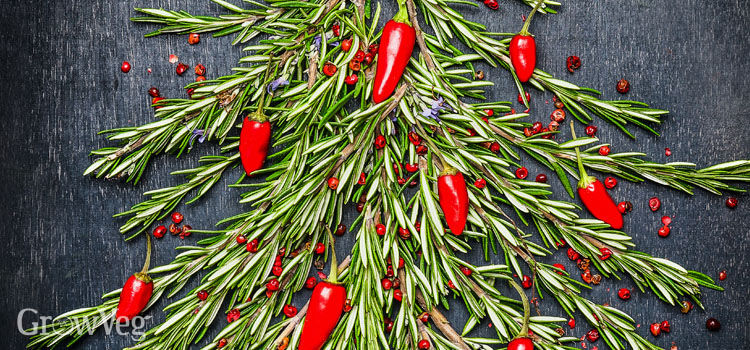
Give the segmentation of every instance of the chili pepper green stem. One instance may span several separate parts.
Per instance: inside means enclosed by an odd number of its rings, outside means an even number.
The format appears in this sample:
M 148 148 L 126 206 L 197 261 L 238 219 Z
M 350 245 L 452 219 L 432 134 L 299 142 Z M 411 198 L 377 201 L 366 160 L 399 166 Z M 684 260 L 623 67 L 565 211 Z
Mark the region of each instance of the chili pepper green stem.
M 530 305 L 527 297 L 521 286 L 517 284 L 514 280 L 510 279 L 508 281 L 511 286 L 515 289 L 521 298 L 524 310 L 523 322 L 522 327 L 518 335 L 513 339 L 525 337 L 528 337 L 529 324 L 530 314 Z
M 142 267 L 141 273 L 143 274 L 147 274 L 148 270 L 149 270 L 151 254 L 151 240 L 150 235 L 146 234 L 147 240 L 147 253 L 143 268 Z
M 588 185 L 595 181 L 595 178 L 588 176 L 584 166 L 583 165 L 579 149 L 579 147 L 575 147 L 576 157 L 579 171 L 580 175 L 580 179 L 578 183 L 578 188 L 583 188 L 588 187 Z M 576 136 L 574 127 L 574 123 L 572 121 L 570 123 L 572 139 L 575 140 Z
M 406 24 L 410 26 L 412 26 L 409 20 L 408 10 L 407 9 L 406 4 L 406 0 L 397 0 L 397 3 L 399 7 L 399 11 L 397 13 L 393 18 L 394 21 Z
M 328 235 L 331 249 L 331 266 L 328 278 L 328 281 L 332 283 L 338 283 L 338 266 L 335 249 L 334 244 L 334 238 L 328 226 L 326 226 L 326 231 Z
M 529 36 L 531 35 L 529 31 L 528 32 L 528 28 L 531 22 L 531 20 L 533 16 L 538 10 L 544 2 L 546 0 L 539 0 L 526 19 L 522 28 L 519 34 L 525 36 Z
M 272 66 L 273 54 L 270 54 L 269 58 L 265 73 L 265 81 L 260 88 L 264 90 L 260 97 L 258 110 L 251 115 L 251 119 L 262 123 L 267 121 L 268 117 L 264 114 L 263 110 L 265 102 L 265 98 L 267 94 L 265 88 L 269 81 L 269 74 Z

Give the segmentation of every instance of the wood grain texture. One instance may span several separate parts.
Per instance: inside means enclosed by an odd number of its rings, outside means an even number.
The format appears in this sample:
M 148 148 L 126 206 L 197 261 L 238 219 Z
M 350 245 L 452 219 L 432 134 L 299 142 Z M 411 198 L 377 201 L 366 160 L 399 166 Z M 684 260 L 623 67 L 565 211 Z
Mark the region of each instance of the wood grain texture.
M 166 57 L 173 53 L 191 66 L 203 62 L 210 78 L 227 73 L 241 55 L 239 47 L 230 48 L 228 38 L 214 39 L 204 35 L 200 45 L 188 46 L 184 35 L 144 39 L 142 35 L 155 28 L 129 22 L 134 7 L 159 7 L 188 10 L 193 13 L 218 14 L 222 9 L 206 0 L 166 1 L 3 1 L 0 38 L 2 115 L 0 193 L 4 194 L 1 214 L 4 249 L 0 300 L 3 348 L 21 349 L 28 340 L 17 331 L 16 316 L 22 308 L 36 308 L 43 315 L 56 315 L 71 309 L 97 304 L 102 293 L 119 287 L 129 274 L 138 270 L 143 258 L 142 240 L 126 244 L 116 230 L 122 222 L 110 217 L 142 199 L 141 192 L 178 182 L 168 172 L 192 166 L 200 155 L 218 152 L 216 144 L 204 144 L 180 160 L 169 156 L 157 157 L 138 186 L 80 176 L 89 163 L 88 151 L 108 144 L 96 132 L 106 128 L 146 123 L 152 116 L 146 90 L 154 84 L 167 96 L 182 96 L 181 87 L 192 79 L 192 73 L 178 78 Z M 660 128 L 660 139 L 638 131 L 634 142 L 611 126 L 599 124 L 599 137 L 617 150 L 641 150 L 657 161 L 692 161 L 701 166 L 733 159 L 750 158 L 750 142 L 747 137 L 749 49 L 748 1 L 655 0 L 567 1 L 556 16 L 538 16 L 530 29 L 537 35 L 540 68 L 578 84 L 602 90 L 604 98 L 622 98 L 614 90 L 616 80 L 625 77 L 633 84 L 629 97 L 672 111 Z M 650 184 L 621 183 L 612 191 L 616 200 L 630 200 L 636 206 L 624 225 L 639 249 L 716 277 L 720 270 L 727 269 L 726 292 L 705 291 L 706 310 L 683 315 L 651 294 L 636 292 L 628 303 L 617 300 L 616 289 L 633 286 L 630 281 L 608 280 L 584 294 L 599 303 L 609 303 L 631 314 L 642 326 L 638 332 L 665 348 L 675 343 L 682 349 L 741 349 L 750 344 L 750 307 L 747 302 L 750 237 L 746 222 L 750 213 L 750 196 L 740 195 L 740 206 L 733 212 L 724 207 L 724 198 L 700 192 L 690 196 Z M 244 210 L 237 202 L 238 191 L 219 187 L 195 205 L 179 207 L 193 227 L 209 228 L 220 219 Z M 490 31 L 517 31 L 527 8 L 514 1 L 506 0 L 495 13 L 482 6 L 468 12 L 471 19 L 487 24 Z M 488 94 L 491 99 L 516 101 L 516 93 L 506 71 L 482 67 L 497 86 Z M 130 338 L 98 333 L 81 341 L 75 349 L 117 349 L 134 343 Z M 552 109 L 550 94 L 532 93 L 532 119 L 545 121 Z M 174 257 L 173 247 L 188 243 L 172 237 L 157 242 L 154 263 L 166 263 Z M 648 334 L 647 325 L 667 319 L 673 324 L 671 334 L 654 339 Z M 661 240 L 656 235 L 661 215 L 674 215 L 671 237 Z M 572 76 L 564 70 L 565 57 L 579 54 L 584 66 Z M 464 306 L 456 304 L 446 314 L 453 324 L 463 325 L 465 318 Z M 717 317 L 724 325 L 720 333 L 707 333 L 703 325 L 708 316 Z M 563 315 L 553 300 L 544 299 L 539 307 L 544 314 Z M 152 326 L 163 319 L 164 301 L 149 311 Z M 657 194 L 664 205 L 658 213 L 648 211 L 647 199 Z M 575 270 L 562 252 L 549 259 Z M 121 61 L 129 60 L 134 68 L 128 75 L 118 71 Z M 351 233 L 341 240 L 339 251 L 347 251 L 353 240 Z M 491 335 L 495 332 L 484 323 L 472 335 Z M 568 334 L 579 336 L 589 330 L 582 323 Z M 237 168 L 222 181 L 229 184 L 240 174 Z M 557 198 L 566 198 L 561 184 L 554 182 Z M 393 3 L 385 2 L 385 15 L 394 13 Z M 303 290 L 294 304 L 301 305 L 308 296 Z M 541 169 L 528 160 L 532 176 Z M 671 158 L 664 157 L 665 146 L 673 150 Z M 352 208 L 345 217 L 351 222 L 356 213 Z M 480 256 L 471 255 L 466 259 L 480 263 Z M 25 326 L 39 318 L 25 317 Z

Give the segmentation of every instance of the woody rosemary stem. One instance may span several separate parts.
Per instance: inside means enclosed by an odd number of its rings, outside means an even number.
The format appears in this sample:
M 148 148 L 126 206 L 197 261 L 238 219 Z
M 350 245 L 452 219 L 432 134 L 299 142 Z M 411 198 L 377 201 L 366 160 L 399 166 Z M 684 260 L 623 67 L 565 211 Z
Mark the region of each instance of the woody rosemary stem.
M 514 280 L 510 279 L 508 281 L 511 286 L 515 289 L 521 298 L 523 306 L 524 312 L 522 328 L 516 338 L 528 337 L 529 324 L 530 316 L 530 305 L 527 297 L 521 286 L 517 284 Z
M 531 20 L 533 16 L 538 10 L 544 2 L 546 0 L 539 0 L 526 19 L 522 28 L 519 34 L 527 36 L 530 35 L 528 28 L 531 22 Z
M 428 143 L 431 149 L 437 156 L 439 158 L 442 169 L 443 170 L 450 166 L 446 163 L 446 162 L 442 154 L 436 144 L 428 137 L 426 132 L 424 128 L 422 127 L 421 123 L 417 122 L 417 126 L 421 132 L 424 136 L 425 141 Z

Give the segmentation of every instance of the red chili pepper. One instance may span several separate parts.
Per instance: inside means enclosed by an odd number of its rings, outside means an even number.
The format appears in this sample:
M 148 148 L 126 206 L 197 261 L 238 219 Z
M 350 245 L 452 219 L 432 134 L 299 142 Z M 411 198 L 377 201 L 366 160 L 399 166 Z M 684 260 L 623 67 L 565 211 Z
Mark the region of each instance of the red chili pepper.
M 261 96 L 257 111 L 247 116 L 243 122 L 240 137 L 239 151 L 244 170 L 248 176 L 255 171 L 262 168 L 267 155 L 271 134 L 271 126 L 268 121 L 268 117 L 264 114 L 263 110 L 265 98 L 265 94 Z M 269 61 L 266 76 L 270 70 L 271 64 Z
M 148 303 L 153 293 L 153 281 L 147 273 L 149 268 L 151 252 L 151 243 L 150 236 L 146 234 L 147 238 L 147 256 L 143 267 L 141 271 L 134 274 L 128 279 L 122 289 L 115 319 L 119 322 L 126 322 L 139 314 L 145 307 Z
M 539 0 L 533 9 L 526 19 L 521 31 L 512 38 L 509 47 L 509 53 L 512 64 L 518 78 L 522 82 L 527 82 L 533 74 L 536 64 L 536 46 L 534 37 L 529 33 L 528 28 L 531 22 L 532 17 L 544 1 Z
M 438 178 L 438 193 L 439 201 L 449 228 L 454 235 L 461 235 L 465 227 L 468 214 L 468 194 L 463 174 L 453 167 L 446 166 L 442 173 Z
M 533 350 L 534 348 L 533 342 L 530 338 L 522 337 L 521 338 L 517 338 L 511 341 L 508 345 L 507 349 L 510 350 Z
M 337 324 L 343 312 L 346 301 L 346 288 L 341 284 L 337 282 L 338 270 L 336 256 L 333 244 L 334 239 L 329 231 L 329 237 L 331 244 L 331 267 L 329 277 L 327 280 L 317 283 L 312 293 L 308 308 L 305 322 L 300 337 L 298 350 L 319 350 L 325 343 Z
M 261 112 L 257 112 L 245 118 L 240 135 L 240 143 L 239 147 L 240 157 L 242 161 L 243 167 L 247 175 L 251 175 L 251 173 L 261 168 L 266 158 L 271 134 L 271 127 L 265 115 Z
M 389 21 L 384 26 L 378 52 L 379 56 L 374 82 L 373 97 L 373 103 L 379 103 L 389 98 L 395 89 L 411 57 L 416 38 L 416 33 L 409 20 L 405 4 L 405 0 L 398 0 L 399 12 Z
M 580 179 L 577 191 L 584 205 L 594 217 L 605 222 L 615 229 L 621 229 L 623 225 L 623 220 L 622 215 L 618 209 L 616 204 L 606 190 L 605 186 L 595 177 L 588 176 L 583 166 L 578 148 L 576 148 L 576 151 L 580 175 Z M 575 130 L 571 121 L 571 128 L 573 139 L 575 139 Z

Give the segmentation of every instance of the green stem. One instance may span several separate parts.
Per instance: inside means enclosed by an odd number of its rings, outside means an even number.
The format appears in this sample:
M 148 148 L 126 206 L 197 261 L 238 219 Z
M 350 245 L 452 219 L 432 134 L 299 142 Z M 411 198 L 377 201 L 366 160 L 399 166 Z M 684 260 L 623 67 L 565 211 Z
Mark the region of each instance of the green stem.
M 399 10 L 395 16 L 393 18 L 394 21 L 406 24 L 410 26 L 412 26 L 409 20 L 408 10 L 407 9 L 406 4 L 406 0 L 397 0 L 397 5 L 398 3 Z
M 522 28 L 520 32 L 519 33 L 520 35 L 527 36 L 531 35 L 528 30 L 528 28 L 531 22 L 531 20 L 533 16 L 538 10 L 544 2 L 546 0 L 539 0 L 526 19 Z
M 579 147 L 575 147 L 577 162 L 580 175 L 579 187 L 582 185 L 580 184 L 585 182 L 589 177 L 583 165 L 579 149 Z M 574 123 L 572 120 L 570 123 L 572 138 L 574 141 L 576 138 L 575 130 L 574 127 Z
M 530 314 L 530 306 L 528 298 L 522 288 L 514 280 L 510 279 L 508 281 L 511 286 L 515 289 L 521 298 L 524 310 L 523 322 L 522 327 L 518 335 L 513 339 L 525 337 L 528 337 L 529 324 Z
M 578 147 L 576 147 L 576 159 L 578 162 L 578 171 L 581 175 L 578 181 L 578 188 L 584 188 L 588 187 L 593 182 L 597 180 L 586 173 L 586 168 L 583 167 L 583 162 L 581 159 L 581 151 L 578 150 Z M 570 132 L 574 141 L 576 138 L 576 130 L 573 126 L 573 122 L 571 120 L 570 125 Z
M 331 250 L 331 266 L 328 278 L 328 281 L 332 283 L 338 283 L 338 266 L 335 249 L 334 244 L 334 238 L 328 226 L 325 226 L 329 239 Z
M 269 80 L 269 74 L 271 69 L 273 58 L 273 54 L 270 53 L 267 67 L 265 73 L 264 80 L 265 78 L 264 84 L 262 84 L 260 88 L 265 90 L 261 94 L 259 102 L 259 106 L 255 113 L 253 113 L 253 119 L 259 122 L 265 122 L 267 119 L 263 111 L 265 102 L 265 98 L 267 94 L 266 89 L 267 84 L 268 86 Z
M 144 265 L 141 271 L 142 274 L 147 274 L 150 265 L 151 253 L 151 239 L 149 234 L 146 234 L 147 240 L 147 253 Z

